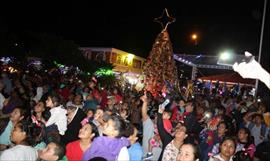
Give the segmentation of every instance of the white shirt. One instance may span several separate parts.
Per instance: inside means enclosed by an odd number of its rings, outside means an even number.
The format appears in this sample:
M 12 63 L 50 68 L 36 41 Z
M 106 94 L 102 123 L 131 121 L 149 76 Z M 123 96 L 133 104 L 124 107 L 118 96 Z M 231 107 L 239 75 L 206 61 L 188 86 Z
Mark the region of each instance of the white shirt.
M 221 161 L 226 161 L 222 158 L 221 157 L 219 153 L 218 155 L 216 155 L 208 159 L 210 160 L 207 161 L 215 161 L 214 158 L 219 159 Z M 229 160 L 229 161 L 233 161 L 232 157 L 233 158 L 232 156 Z
M 173 139 L 165 148 L 164 153 L 163 151 L 162 161 L 176 161 L 178 153 L 179 153 L 179 149 L 176 147 L 175 147 Z
M 21 145 L 17 145 L 13 147 L 4 151 L 3 152 L 0 157 L 0 160 L 3 161 L 9 161 L 7 160 L 14 161 L 36 161 L 38 157 L 38 153 L 37 152 L 34 148 L 30 146 Z
M 146 119 L 143 123 L 143 139 L 142 144 L 144 155 L 146 155 L 149 149 L 148 150 L 149 145 L 149 141 L 154 135 L 154 125 L 151 119 L 148 116 L 147 121 Z
M 47 122 L 46 123 L 46 127 L 50 126 L 51 125 L 56 124 L 57 127 L 60 135 L 64 135 L 66 130 L 67 130 L 67 120 L 66 113 L 67 113 L 65 109 L 63 109 L 61 105 L 57 107 L 55 107 L 50 110 L 51 116 Z
M 72 106 L 82 109 L 84 105 L 83 103 L 80 105 L 76 105 L 71 101 L 70 101 L 66 103 L 66 107 L 71 106 Z
M 0 93 L 0 110 L 2 110 L 4 101 L 5 101 L 5 97 L 1 94 L 3 93 Z
M 129 161 L 130 157 L 129 159 L 129 155 L 127 147 L 123 147 L 123 149 L 122 147 L 117 158 L 117 161 Z
M 36 92 L 37 93 L 36 96 L 32 99 L 36 102 L 38 102 L 41 98 L 43 94 L 43 88 L 41 87 L 37 87 Z

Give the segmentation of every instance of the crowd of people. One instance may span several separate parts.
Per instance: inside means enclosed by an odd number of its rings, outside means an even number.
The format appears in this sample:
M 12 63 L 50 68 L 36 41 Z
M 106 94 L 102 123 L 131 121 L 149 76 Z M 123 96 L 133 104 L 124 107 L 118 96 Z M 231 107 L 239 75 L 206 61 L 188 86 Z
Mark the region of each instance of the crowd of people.
M 182 92 L 153 97 L 149 92 L 132 89 L 121 90 L 117 85 L 105 85 L 101 87 L 96 79 L 91 79 L 85 82 L 76 80 L 65 75 L 56 76 L 51 73 L 12 73 L 2 72 L 0 83 L 0 107 L 1 111 L 0 130 L 0 160 L 33 161 L 41 160 L 46 161 L 80 161 L 138 161 L 145 160 L 154 161 L 158 160 L 167 161 L 263 161 L 270 160 L 270 136 L 269 132 L 270 122 L 269 106 L 263 100 L 259 101 L 252 96 L 241 92 L 236 95 L 228 93 L 224 95 L 218 94 L 213 95 L 205 94 L 200 94 L 187 98 Z M 233 68 L 242 75 L 246 67 L 237 64 Z M 261 74 L 260 78 L 248 76 L 245 77 L 261 79 Z M 265 73 L 268 78 L 270 73 Z

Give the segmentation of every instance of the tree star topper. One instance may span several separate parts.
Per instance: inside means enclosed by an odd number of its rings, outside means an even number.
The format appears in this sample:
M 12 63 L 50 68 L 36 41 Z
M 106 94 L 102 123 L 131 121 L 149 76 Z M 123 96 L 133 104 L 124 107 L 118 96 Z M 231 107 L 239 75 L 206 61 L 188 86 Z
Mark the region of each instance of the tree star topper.
M 162 15 L 159 17 L 154 19 L 154 21 L 160 23 L 164 31 L 165 30 L 166 30 L 168 25 L 176 21 L 176 20 L 175 18 L 170 16 L 166 8 L 163 10 L 163 11 Z

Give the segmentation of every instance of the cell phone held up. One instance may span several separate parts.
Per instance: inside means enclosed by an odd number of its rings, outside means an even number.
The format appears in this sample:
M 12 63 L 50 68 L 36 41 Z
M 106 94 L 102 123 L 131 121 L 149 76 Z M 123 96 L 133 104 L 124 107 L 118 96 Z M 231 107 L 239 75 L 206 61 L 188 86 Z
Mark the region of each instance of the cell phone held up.
M 165 108 L 170 102 L 169 98 L 168 100 L 167 98 L 160 106 L 160 108 L 165 109 Z

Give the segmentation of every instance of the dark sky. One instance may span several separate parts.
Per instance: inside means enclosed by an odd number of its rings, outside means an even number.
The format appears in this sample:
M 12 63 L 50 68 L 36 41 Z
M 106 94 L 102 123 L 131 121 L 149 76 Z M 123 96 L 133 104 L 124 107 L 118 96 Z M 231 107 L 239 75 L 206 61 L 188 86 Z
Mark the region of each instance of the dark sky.
M 195 54 L 199 53 L 215 55 L 222 50 L 227 48 L 239 52 L 248 50 L 254 53 L 258 53 L 260 31 L 263 7 L 263 0 L 223 0 L 215 1 L 205 0 L 201 1 L 189 0 L 166 0 L 169 2 L 159 1 L 141 0 L 119 1 L 90 0 L 88 1 L 74 1 L 70 2 L 64 1 L 60 3 L 44 1 L 30 2 L 23 1 L 19 2 L 10 2 L 10 4 L 2 5 L 0 20 L 3 28 L 10 32 L 37 31 L 61 36 L 66 39 L 73 40 L 80 46 L 96 46 L 113 47 L 146 57 L 150 51 L 153 43 L 157 35 L 161 30 L 160 25 L 152 20 L 160 15 L 166 6 L 170 15 L 176 18 L 176 22 L 169 26 L 169 32 L 175 53 L 182 53 Z M 270 40 L 269 36 L 270 28 L 269 4 L 266 20 L 265 31 L 264 53 L 269 52 L 269 48 L 267 44 Z M 194 46 L 190 39 L 191 32 L 197 32 L 199 36 L 199 41 L 198 46 Z

